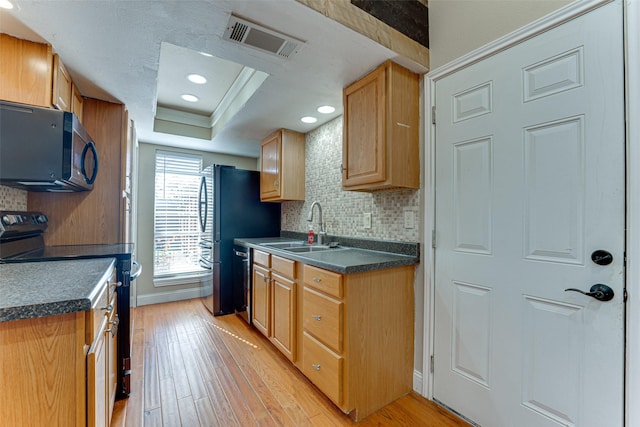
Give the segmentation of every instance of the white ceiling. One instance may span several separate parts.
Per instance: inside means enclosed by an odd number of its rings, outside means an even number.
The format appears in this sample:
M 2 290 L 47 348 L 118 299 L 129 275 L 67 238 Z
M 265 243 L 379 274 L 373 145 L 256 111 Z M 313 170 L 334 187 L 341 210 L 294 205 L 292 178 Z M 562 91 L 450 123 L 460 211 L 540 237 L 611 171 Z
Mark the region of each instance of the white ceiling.
M 12 0 L 16 7 L 10 11 L 0 10 L 0 31 L 31 40 L 48 42 L 61 57 L 83 96 L 124 103 L 135 123 L 139 140 L 158 144 L 254 157 L 259 157 L 259 141 L 273 131 L 283 127 L 306 133 L 323 123 L 342 114 L 342 88 L 368 72 L 387 59 L 393 59 L 419 73 L 427 72 L 423 67 L 397 56 L 394 52 L 293 0 L 237 0 L 191 1 L 159 0 L 152 1 L 108 0 L 89 1 L 65 0 L 38 1 Z M 153 127 L 157 101 L 168 102 L 164 97 L 172 95 L 157 91 L 159 77 L 177 79 L 191 72 L 197 66 L 189 60 L 161 61 L 160 55 L 162 42 L 197 52 L 203 52 L 264 72 L 270 75 L 254 94 L 210 141 L 154 132 Z M 242 17 L 305 42 L 295 55 L 284 59 L 222 39 L 231 12 Z M 322 118 L 314 109 L 325 104 L 336 106 L 337 112 Z M 298 119 L 307 115 L 314 115 L 320 119 L 316 124 L 304 124 Z M 212 99 L 203 102 L 215 102 L 216 88 L 210 87 Z

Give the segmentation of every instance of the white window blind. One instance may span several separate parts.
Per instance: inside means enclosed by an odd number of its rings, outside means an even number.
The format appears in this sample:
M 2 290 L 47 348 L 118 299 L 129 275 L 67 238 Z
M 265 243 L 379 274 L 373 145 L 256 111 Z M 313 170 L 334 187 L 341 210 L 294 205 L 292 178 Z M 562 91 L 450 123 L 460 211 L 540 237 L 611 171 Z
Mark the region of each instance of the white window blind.
M 206 271 L 199 266 L 199 234 L 198 199 L 202 158 L 198 156 L 166 151 L 156 151 L 155 185 L 154 230 L 154 278 L 164 278 L 172 276 L 189 275 Z

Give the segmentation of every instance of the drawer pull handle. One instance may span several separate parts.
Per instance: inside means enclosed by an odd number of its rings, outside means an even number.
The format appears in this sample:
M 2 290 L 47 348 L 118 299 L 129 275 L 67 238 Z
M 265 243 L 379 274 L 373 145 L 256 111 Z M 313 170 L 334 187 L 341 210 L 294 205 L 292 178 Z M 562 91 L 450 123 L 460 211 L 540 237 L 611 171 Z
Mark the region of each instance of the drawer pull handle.
M 320 364 L 313 364 L 311 365 L 314 370 L 319 371 L 320 371 L 320 367 L 321 368 Z
M 117 334 L 118 328 L 120 321 L 118 316 L 116 314 L 114 321 L 109 321 L 108 323 L 114 326 L 110 327 L 112 328 L 106 330 L 105 333 L 111 333 L 113 338 Z
M 321 316 L 319 315 L 312 315 L 312 318 L 317 321 L 320 321 L 321 320 Z
M 319 278 L 313 278 L 312 280 L 317 283 L 321 282 L 321 279 Z
M 108 313 L 110 313 L 114 309 L 113 305 L 110 304 L 105 307 L 102 307 L 101 310 L 103 310 L 107 312 Z

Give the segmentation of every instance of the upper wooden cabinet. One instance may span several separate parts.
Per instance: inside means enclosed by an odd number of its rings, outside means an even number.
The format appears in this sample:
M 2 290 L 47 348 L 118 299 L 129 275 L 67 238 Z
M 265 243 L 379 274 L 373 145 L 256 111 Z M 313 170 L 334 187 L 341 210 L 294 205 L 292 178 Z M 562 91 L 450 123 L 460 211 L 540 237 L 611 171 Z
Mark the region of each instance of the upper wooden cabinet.
M 49 107 L 53 106 L 61 110 L 75 113 L 82 122 L 83 116 L 83 99 L 58 54 L 53 55 L 51 45 L 33 42 L 16 38 L 5 34 L 0 34 L 0 99 L 4 100 L 43 107 Z
M 52 50 L 50 45 L 38 43 L 20 39 L 4 34 L 0 34 L 0 99 L 8 101 L 46 107 L 51 107 L 52 91 Z
M 86 98 L 84 102 L 83 125 L 94 141 L 97 149 L 99 161 L 99 171 L 92 191 L 71 193 L 27 192 L 27 209 L 43 212 L 49 216 L 49 224 L 44 237 L 46 245 L 101 244 L 123 243 L 125 223 L 123 221 L 127 205 L 122 193 L 125 188 L 123 169 L 127 167 L 123 160 L 127 146 L 126 139 L 129 129 L 128 115 L 124 105 L 90 98 Z
M 71 112 L 73 99 L 72 88 L 73 84 L 70 76 L 66 68 L 60 58 L 56 53 L 53 57 L 53 87 L 51 104 L 60 110 Z
M 387 61 L 366 76 L 345 88 L 343 94 L 344 116 L 343 164 L 342 186 L 344 190 L 372 191 L 391 188 L 420 188 L 419 137 L 419 76 L 391 61 Z
M 305 138 L 304 134 L 285 129 L 280 129 L 263 140 L 261 146 L 261 167 L 260 192 L 262 201 L 273 201 L 304 200 L 305 196 Z

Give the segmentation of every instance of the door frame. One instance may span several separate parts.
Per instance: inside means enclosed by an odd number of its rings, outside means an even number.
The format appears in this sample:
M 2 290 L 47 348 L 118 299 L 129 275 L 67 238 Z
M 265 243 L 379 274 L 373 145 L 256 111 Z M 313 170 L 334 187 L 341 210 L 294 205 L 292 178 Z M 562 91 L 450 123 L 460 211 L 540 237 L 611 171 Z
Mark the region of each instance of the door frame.
M 625 426 L 640 425 L 640 406 L 630 403 L 640 401 L 640 165 L 640 119 L 630 120 L 640 116 L 640 82 L 627 77 L 640 75 L 640 0 L 622 0 L 624 19 L 626 144 L 626 221 L 627 225 L 625 246 L 627 261 L 625 268 L 625 279 L 628 296 L 625 323 L 627 339 L 625 353 Z M 424 160 L 424 236 L 424 259 L 429 261 L 424 263 L 424 294 L 422 396 L 433 399 L 433 379 L 431 358 L 434 352 L 434 337 L 435 265 L 434 250 L 431 243 L 438 237 L 433 235 L 435 227 L 435 128 L 431 119 L 435 98 L 435 85 L 438 80 L 489 57 L 606 4 L 615 0 L 581 0 L 568 4 L 560 9 L 428 73 L 424 78 L 424 111 L 428 112 L 424 118 L 425 139 Z

